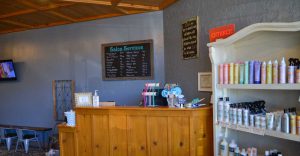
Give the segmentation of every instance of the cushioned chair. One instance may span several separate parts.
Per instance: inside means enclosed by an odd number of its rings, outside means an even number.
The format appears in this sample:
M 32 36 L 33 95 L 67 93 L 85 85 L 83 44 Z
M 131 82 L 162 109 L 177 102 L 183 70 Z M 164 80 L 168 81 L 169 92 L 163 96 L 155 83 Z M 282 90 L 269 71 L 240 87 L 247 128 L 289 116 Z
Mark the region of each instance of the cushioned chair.
M 6 140 L 5 141 L 7 148 L 8 152 L 10 150 L 12 142 L 15 139 L 17 139 L 17 135 L 15 131 L 16 131 L 15 129 L 1 128 L 0 126 L 0 143 L 2 140 Z
M 23 130 L 29 132 L 29 134 L 24 134 L 22 129 L 18 129 L 17 132 L 17 134 L 18 138 L 16 147 L 15 152 L 16 150 L 17 152 L 20 141 L 22 144 L 22 141 L 25 149 L 25 152 L 28 153 L 29 147 L 30 140 L 31 141 L 33 141 L 37 143 L 39 147 L 40 151 L 41 150 L 40 141 L 39 143 L 38 137 L 36 131 L 28 130 Z

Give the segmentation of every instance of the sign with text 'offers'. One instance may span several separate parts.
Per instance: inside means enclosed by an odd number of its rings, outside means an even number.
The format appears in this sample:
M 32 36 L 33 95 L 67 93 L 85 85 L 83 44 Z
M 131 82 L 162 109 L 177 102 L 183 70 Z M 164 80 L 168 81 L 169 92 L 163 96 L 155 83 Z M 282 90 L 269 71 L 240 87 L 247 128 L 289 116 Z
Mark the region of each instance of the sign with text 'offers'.
M 209 34 L 210 42 L 214 42 L 218 39 L 224 39 L 230 36 L 235 33 L 235 24 L 228 24 L 230 25 L 226 25 L 210 29 L 209 32 Z

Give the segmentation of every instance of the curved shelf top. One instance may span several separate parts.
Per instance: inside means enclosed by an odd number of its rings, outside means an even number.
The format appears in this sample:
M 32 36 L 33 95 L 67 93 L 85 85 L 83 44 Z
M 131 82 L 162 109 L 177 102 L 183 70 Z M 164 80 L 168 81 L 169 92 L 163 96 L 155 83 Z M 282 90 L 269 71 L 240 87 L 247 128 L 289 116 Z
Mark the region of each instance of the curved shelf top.
M 265 31 L 290 32 L 300 31 L 300 21 L 296 21 L 298 22 L 284 23 L 259 23 L 253 24 L 242 29 L 231 36 L 225 39 L 222 39 L 218 40 L 215 42 L 208 43 L 207 46 L 210 47 L 221 45 L 231 44 L 247 36 L 256 32 L 263 31 Z

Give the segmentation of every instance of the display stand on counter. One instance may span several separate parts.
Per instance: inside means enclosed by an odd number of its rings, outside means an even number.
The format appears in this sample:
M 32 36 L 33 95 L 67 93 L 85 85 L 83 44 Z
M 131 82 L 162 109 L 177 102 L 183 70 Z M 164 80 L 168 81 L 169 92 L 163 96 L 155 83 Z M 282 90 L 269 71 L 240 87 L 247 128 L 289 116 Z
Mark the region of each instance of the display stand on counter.
M 300 135 L 289 134 L 278 131 L 242 125 L 226 123 L 218 121 L 218 102 L 220 97 L 230 97 L 230 102 L 237 103 L 248 101 L 253 101 L 264 100 L 267 112 L 271 112 L 296 107 L 299 111 L 300 105 L 298 101 L 300 94 L 300 84 L 295 83 L 290 85 L 287 78 L 287 84 L 272 84 L 257 84 L 250 84 L 251 80 L 247 78 L 237 81 L 231 80 L 238 77 L 230 75 L 230 71 L 236 72 L 235 68 L 228 68 L 228 79 L 221 80 L 221 82 L 227 82 L 230 84 L 220 84 L 219 75 L 219 64 L 225 64 L 229 66 L 235 63 L 256 60 L 261 62 L 266 61 L 267 67 L 269 59 L 277 63 L 277 59 L 280 64 L 283 57 L 287 60 L 290 58 L 300 58 L 300 22 L 295 22 L 291 23 L 260 23 L 251 25 L 243 29 L 226 39 L 219 40 L 208 44 L 212 64 L 213 82 L 213 86 L 214 130 L 214 156 L 220 156 L 219 146 L 222 139 L 220 136 L 224 134 L 225 129 L 228 131 L 227 142 L 234 139 L 240 148 L 256 147 L 258 151 L 258 155 L 263 155 L 267 149 L 277 149 L 284 155 L 299 155 L 300 141 Z M 225 70 L 220 72 L 224 75 Z M 288 63 L 286 70 L 288 73 Z M 253 75 L 251 72 L 248 76 Z M 249 72 L 244 70 L 241 72 Z M 249 81 L 249 84 L 244 83 Z M 246 66 L 246 63 L 242 67 Z

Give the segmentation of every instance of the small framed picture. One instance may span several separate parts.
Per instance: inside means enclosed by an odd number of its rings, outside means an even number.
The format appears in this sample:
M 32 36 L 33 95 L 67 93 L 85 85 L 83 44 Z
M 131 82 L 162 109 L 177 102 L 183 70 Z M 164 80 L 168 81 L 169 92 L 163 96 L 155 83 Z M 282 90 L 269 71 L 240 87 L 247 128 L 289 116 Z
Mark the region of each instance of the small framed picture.
M 210 72 L 198 72 L 198 91 L 203 91 L 212 92 L 212 73 Z
M 76 108 L 78 106 L 92 106 L 92 93 L 90 92 L 84 92 L 80 93 L 75 93 L 75 104 Z

